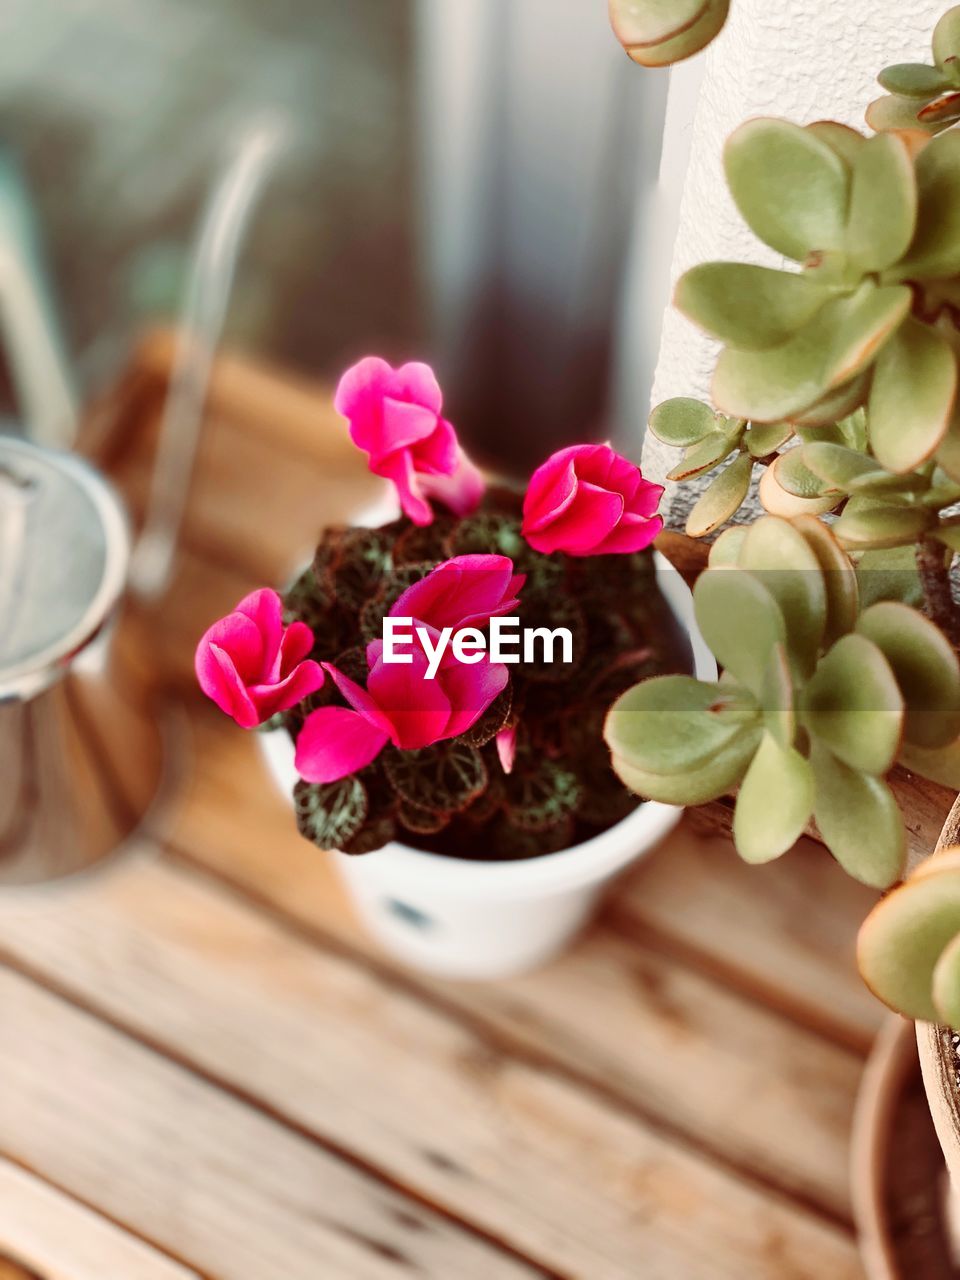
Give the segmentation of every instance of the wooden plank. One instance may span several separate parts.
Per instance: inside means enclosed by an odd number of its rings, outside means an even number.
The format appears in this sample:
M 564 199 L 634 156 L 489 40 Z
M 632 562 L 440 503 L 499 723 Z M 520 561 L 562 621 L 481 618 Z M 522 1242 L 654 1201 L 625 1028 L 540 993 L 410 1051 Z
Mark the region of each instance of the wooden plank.
M 776 862 L 760 867 L 743 864 L 728 840 L 701 838 L 685 825 L 661 852 L 636 868 L 609 906 L 608 917 L 624 934 L 641 937 L 649 931 L 664 941 L 673 954 L 682 955 L 746 992 L 865 1054 L 886 1012 L 860 981 L 855 962 L 856 931 L 878 895 L 845 875 L 823 847 L 806 840 Z
M 198 1280 L 198 1273 L 178 1263 L 7 1160 L 0 1158 L 0 1247 L 10 1258 L 0 1258 L 0 1280 L 134 1280 Z
M 146 858 L 130 858 L 107 877 L 65 887 L 58 895 L 19 896 L 0 903 L 0 937 L 6 953 L 173 1055 L 363 1162 L 561 1275 L 635 1280 L 639 1258 L 650 1276 L 717 1278 L 857 1275 L 854 1250 L 847 1232 L 679 1148 L 617 1107 L 554 1073 L 516 1058 L 348 960 L 324 953 L 211 885 Z M 0 1064 L 0 1097 L 16 1099 L 16 1106 L 0 1106 L 0 1144 L 67 1185 L 94 1181 L 98 1198 L 118 1190 L 96 1161 L 118 1160 L 117 1142 L 142 1155 L 162 1139 L 165 1167 L 134 1178 L 135 1188 L 175 1196 L 186 1210 L 186 1256 L 223 1274 L 240 1274 L 229 1255 L 215 1263 L 190 1221 L 215 1210 L 225 1231 L 237 1206 L 245 1221 L 230 1228 L 246 1250 L 260 1239 L 261 1263 L 242 1274 L 273 1275 L 266 1246 L 282 1223 L 272 1218 L 278 1193 L 285 1192 L 284 1213 L 311 1203 L 306 1187 L 321 1191 L 293 1134 L 262 1133 L 254 1146 L 251 1130 L 268 1123 L 189 1079 L 171 1079 L 168 1064 L 144 1063 L 140 1047 L 105 1041 L 114 1034 L 71 1010 L 56 1014 L 49 997 L 12 980 L 0 982 L 12 1062 Z M 382 1240 L 387 1226 L 349 1196 L 337 1216 L 353 1233 Z M 302 1222 L 284 1260 L 291 1276 L 309 1249 Z M 34 1079 L 53 1060 L 69 1062 L 69 1081 Z M 116 1121 L 90 1122 L 111 1095 L 121 1100 Z M 713 1089 L 709 1053 L 691 1086 Z M 153 1239 L 169 1239 L 170 1224 L 153 1216 L 148 1224 Z M 210 1186 L 209 1157 L 217 1150 L 220 1185 Z M 731 1105 L 719 1083 L 712 1095 L 716 1111 Z M 180 1189 L 184 1158 L 199 1175 Z M 325 1176 L 323 1192 L 327 1213 L 336 1191 Z M 471 1274 L 458 1256 L 456 1269 L 429 1274 Z
M 326 1150 L 15 974 L 0 972 L 0 1002 L 4 1031 L 4 1053 L 0 1057 L 0 1151 L 23 1163 L 220 1280 L 314 1280 L 326 1276 L 355 1280 L 393 1280 L 404 1271 L 442 1280 L 454 1275 L 484 1280 L 492 1274 L 511 1280 L 531 1280 L 538 1272 L 331 1154 Z M 253 1060 L 270 1061 L 271 1043 L 251 1025 L 245 1051 Z M 224 1018 L 223 1009 L 204 1007 L 201 1040 L 212 1039 Z

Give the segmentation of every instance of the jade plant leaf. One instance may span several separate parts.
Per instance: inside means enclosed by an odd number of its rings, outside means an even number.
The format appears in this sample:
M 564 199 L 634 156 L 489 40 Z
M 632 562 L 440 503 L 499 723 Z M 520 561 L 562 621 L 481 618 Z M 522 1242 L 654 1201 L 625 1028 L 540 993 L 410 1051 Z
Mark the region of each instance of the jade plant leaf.
M 912 545 L 918 537 L 935 523 L 935 516 L 923 507 L 886 506 L 872 502 L 862 505 L 855 499 L 848 503 L 834 527 L 834 531 L 842 544 L 852 549 L 874 549 L 893 548 Z
M 787 454 L 781 455 L 769 466 L 765 467 L 761 475 L 758 491 L 760 501 L 765 511 L 772 515 L 790 518 L 805 516 L 814 517 L 832 510 L 842 499 L 843 495 L 836 492 L 829 492 L 818 498 L 801 498 L 789 492 L 779 481 L 780 469 L 786 457 L 796 450 L 790 450 Z
M 831 147 L 814 133 L 784 120 L 761 118 L 743 123 L 729 138 L 723 153 L 727 179 L 734 202 L 753 232 L 770 247 L 801 263 L 814 252 L 842 248 L 850 180 L 848 168 Z
M 865 272 L 879 272 L 898 261 L 906 251 L 914 235 L 917 213 L 917 187 L 912 157 L 906 143 L 899 134 L 882 133 L 869 140 L 859 150 L 853 166 L 851 190 L 846 232 L 847 254 Z
M 825 496 L 829 492 L 836 494 L 834 501 L 839 503 L 844 486 L 834 484 L 810 467 L 807 461 L 806 447 L 802 446 L 785 451 L 776 462 L 776 477 L 778 484 L 793 496 L 806 499 L 817 499 Z
M 861 605 L 863 609 L 880 600 L 897 600 L 915 607 L 922 605 L 923 593 L 916 564 L 915 547 L 911 544 L 895 548 L 866 551 L 859 555 L 856 568 Z
M 940 18 L 935 27 L 932 38 L 932 50 L 934 59 L 939 68 L 943 68 L 950 60 L 960 57 L 960 7 L 953 7 Z
M 728 528 L 722 532 L 711 546 L 708 555 L 708 563 L 711 568 L 734 567 L 738 564 L 743 543 L 749 528 L 744 525 L 736 525 Z
M 725 348 L 717 361 L 713 388 L 715 401 L 726 413 L 763 422 L 782 419 L 809 408 L 819 398 L 853 378 L 871 363 L 884 343 L 891 337 L 910 309 L 911 293 L 905 286 L 876 286 L 867 281 L 852 296 L 833 299 L 786 343 L 767 351 L 757 352 Z
M 629 789 L 642 797 L 668 804 L 681 805 L 694 805 L 703 803 L 728 793 L 739 784 L 760 741 L 761 731 L 759 725 L 747 725 L 699 768 L 671 775 L 650 773 L 637 768 L 628 760 L 615 754 L 610 759 L 615 772 Z
M 633 46 L 654 45 L 681 33 L 694 25 L 707 7 L 707 0 L 611 0 L 609 8 L 611 21 L 618 38 L 626 45 Z
M 960 931 L 944 948 L 934 968 L 931 986 L 932 1001 L 937 1011 L 937 1020 L 954 1028 L 960 1025 Z
M 764 674 L 760 700 L 766 730 L 784 750 L 792 746 L 796 731 L 796 718 L 793 680 L 785 646 L 777 645 L 770 654 Z
M 813 317 L 830 297 L 829 291 L 809 276 L 748 264 L 729 262 L 708 262 L 687 270 L 678 283 L 673 302 L 680 311 L 709 334 L 732 346 L 753 350 L 763 350 L 780 345 Z
M 774 646 L 787 640 L 783 615 L 772 594 L 758 578 L 740 569 L 734 570 L 709 568 L 700 575 L 694 589 L 695 613 L 700 630 L 719 663 L 749 690 L 759 697 L 768 655 Z
M 681 481 L 692 478 L 714 468 L 737 447 L 743 427 L 743 423 L 722 418 L 712 432 L 695 444 L 685 449 L 682 459 L 667 475 L 668 480 Z
M 785 625 L 787 650 L 802 672 L 807 672 L 813 668 L 826 623 L 827 595 L 818 559 L 801 533 L 787 520 L 768 515 L 757 520 L 749 529 L 740 554 L 740 566 L 759 580 L 777 603 Z
M 792 523 L 801 534 L 816 557 L 823 577 L 827 605 L 823 644 L 830 645 L 842 635 L 853 629 L 857 616 L 859 604 L 859 584 L 854 566 L 830 530 L 822 521 L 810 516 L 799 516 Z
M 893 672 L 881 650 L 863 635 L 851 634 L 840 638 L 820 661 L 804 692 L 801 704 L 801 717 L 809 732 L 852 769 L 878 775 L 886 773 L 895 761 L 900 744 L 904 713 L 904 703 Z
M 960 742 L 955 741 L 942 748 L 922 748 L 906 742 L 902 745 L 898 759 L 907 769 L 954 791 L 960 791 Z
M 795 429 L 793 423 L 783 422 L 750 425 L 744 436 L 744 443 L 753 458 L 763 458 L 774 453 L 793 436 Z
M 867 637 L 881 650 L 891 667 L 906 705 L 904 733 L 908 741 L 922 747 L 943 747 L 960 736 L 960 666 L 953 648 L 938 627 L 917 611 L 904 604 L 890 601 L 874 604 L 862 614 L 856 625 L 857 632 Z
M 667 444 L 680 447 L 688 447 L 697 444 L 715 431 L 724 423 L 725 419 L 718 422 L 718 415 L 710 406 L 694 398 L 676 397 L 661 403 L 654 408 L 648 420 L 649 428 L 658 439 Z
M 871 371 L 867 370 L 821 397 L 816 403 L 803 411 L 791 414 L 790 419 L 798 430 L 805 427 L 823 428 L 832 426 L 852 413 L 862 405 L 868 393 L 871 375 Z
M 914 470 L 935 453 L 947 430 L 953 411 L 957 386 L 957 365 L 955 357 L 946 337 L 909 316 L 878 355 L 869 400 L 870 443 L 877 460 L 890 471 L 902 473 Z
M 842 160 L 852 167 L 855 163 L 860 150 L 867 140 L 864 135 L 851 127 L 832 120 L 820 120 L 807 125 L 806 129 L 828 145 Z
M 749 453 L 743 451 L 715 477 L 690 511 L 685 525 L 687 536 L 701 537 L 711 532 L 729 519 L 742 504 L 748 494 L 754 461 Z
M 935 126 L 919 121 L 918 113 L 922 104 L 915 99 L 903 96 L 885 95 L 871 102 L 866 109 L 865 118 L 870 127 L 879 133 L 890 130 L 924 129 L 932 133 Z
M 901 813 L 892 791 L 882 779 L 852 769 L 814 741 L 810 752 L 815 784 L 814 820 L 829 850 L 846 872 L 859 881 L 876 888 L 885 888 L 896 881 L 902 873 L 906 855 L 906 834 Z
M 841 445 L 827 442 L 814 441 L 801 447 L 801 462 L 821 483 L 839 491 L 848 492 L 867 477 L 876 476 L 879 470 L 875 462 L 864 454 Z
M 809 763 L 794 748 L 782 746 L 768 731 L 763 737 L 740 786 L 736 803 L 733 830 L 734 841 L 738 852 L 745 861 L 756 864 L 772 860 L 791 848 L 806 827 L 813 809 L 813 774 Z
M 935 968 L 946 947 L 960 934 L 960 871 L 947 864 L 943 870 L 935 870 L 936 854 L 925 874 L 912 876 L 878 903 L 860 928 L 857 945 L 857 960 L 861 976 L 874 994 L 886 1004 L 912 1018 L 936 1022 L 940 1013 L 933 1000 L 933 976 Z
M 954 276 L 960 271 L 960 133 L 947 131 L 932 139 L 918 155 L 915 166 L 918 186 L 919 202 L 916 233 L 905 258 L 897 267 L 901 278 L 919 279 Z
M 672 774 L 700 767 L 742 731 L 744 724 L 759 721 L 759 708 L 753 698 L 742 689 L 721 689 L 717 684 L 703 682 L 687 676 L 673 675 L 650 678 L 632 687 L 615 701 L 607 714 L 604 735 L 612 753 L 636 768 L 653 773 Z
M 729 0 L 706 0 L 694 21 L 657 42 L 631 42 L 628 36 L 629 28 L 624 26 L 621 33 L 617 20 L 618 13 L 642 13 L 651 0 L 611 0 L 611 12 L 614 16 L 614 27 L 631 58 L 642 65 L 649 67 L 669 66 L 699 52 L 709 44 L 722 28 L 728 14 Z M 668 16 L 664 21 L 672 23 L 677 19 Z
M 906 63 L 892 65 L 882 70 L 877 77 L 879 82 L 888 92 L 910 97 L 927 98 L 934 96 L 949 86 L 949 82 L 939 69 L 925 64 Z

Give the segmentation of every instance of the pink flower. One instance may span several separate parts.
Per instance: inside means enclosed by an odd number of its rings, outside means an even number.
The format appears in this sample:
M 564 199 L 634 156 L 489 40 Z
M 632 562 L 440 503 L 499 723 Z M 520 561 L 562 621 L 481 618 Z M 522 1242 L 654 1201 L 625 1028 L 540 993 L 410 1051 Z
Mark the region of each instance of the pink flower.
M 515 762 L 517 741 L 517 730 L 516 725 L 503 727 L 496 735 L 495 746 L 501 766 L 506 774 L 511 774 Z
M 648 546 L 662 529 L 664 520 L 655 514 L 664 487 L 645 481 L 638 467 L 606 445 L 575 445 L 553 454 L 532 476 L 524 499 L 522 534 L 536 551 L 548 554 L 557 550 L 575 556 L 636 552 Z
M 323 685 L 324 675 L 320 664 L 306 658 L 314 643 L 313 634 L 307 624 L 297 621 L 283 628 L 281 599 L 274 590 L 261 589 L 245 597 L 230 614 L 214 623 L 203 636 L 196 649 L 195 668 L 201 690 L 243 728 L 254 728 L 278 712 L 291 708 Z
M 490 554 L 469 554 L 459 556 L 441 564 L 424 578 L 404 591 L 390 610 L 390 615 L 396 617 L 410 617 L 439 632 L 448 625 L 456 631 L 465 627 L 482 628 L 492 617 L 512 613 L 519 603 L 517 594 L 525 582 L 526 575 L 513 573 L 513 563 L 509 557 Z
M 360 769 L 372 761 L 388 742 L 404 750 L 418 749 L 465 733 L 503 689 L 509 679 L 505 664 L 491 662 L 485 653 L 476 663 L 459 662 L 448 644 L 434 678 L 427 679 L 428 656 L 416 639 L 403 652 L 411 657 L 410 663 L 384 662 L 382 640 L 370 642 L 366 654 L 369 671 L 366 690 L 329 664 L 323 664 L 350 707 L 321 707 L 307 716 L 296 745 L 296 768 L 310 782 L 332 782 Z M 491 618 L 515 610 L 525 575 L 515 575 L 510 558 L 496 555 L 464 555 L 445 562 L 402 594 L 391 610 L 391 617 L 411 617 L 415 624 L 427 627 L 434 641 L 444 628 L 483 627 Z
M 403 510 L 416 525 L 432 524 L 431 497 L 440 501 L 460 517 L 470 514 L 478 505 L 485 489 L 482 476 L 460 447 L 452 424 L 441 416 L 442 394 L 432 369 L 423 363 L 408 363 L 395 370 L 379 357 L 367 357 L 348 369 L 341 378 L 334 400 L 336 411 L 348 420 L 352 441 L 369 455 L 370 470 L 394 482 Z

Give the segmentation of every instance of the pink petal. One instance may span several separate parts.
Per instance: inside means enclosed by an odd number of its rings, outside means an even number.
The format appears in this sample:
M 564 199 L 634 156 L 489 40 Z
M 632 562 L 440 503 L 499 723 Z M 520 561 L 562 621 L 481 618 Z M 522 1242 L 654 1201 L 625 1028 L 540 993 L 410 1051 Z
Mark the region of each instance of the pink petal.
M 645 480 L 641 477 L 633 495 L 627 499 L 627 509 L 629 513 L 644 517 L 651 517 L 656 514 L 661 499 L 664 492 L 664 487 Z
M 536 532 L 567 509 L 573 501 L 577 490 L 575 463 L 578 445 L 557 452 L 536 470 L 531 478 L 524 498 L 522 533 Z
M 349 421 L 351 438 L 357 446 L 368 451 L 379 437 L 383 399 L 390 392 L 394 382 L 394 371 L 387 362 L 378 357 L 366 357 L 351 367 L 342 375 L 334 397 L 334 406 L 337 412 Z
M 663 518 L 659 516 L 648 518 L 625 513 L 617 527 L 593 550 L 592 554 L 632 553 L 642 550 L 651 544 L 659 534 L 664 524 Z
M 296 665 L 306 658 L 314 646 L 314 635 L 309 626 L 301 621 L 295 621 L 288 626 L 283 635 L 280 646 L 279 675 L 283 677 L 289 674 Z
M 513 562 L 507 557 L 498 555 L 473 554 L 455 557 L 443 563 L 424 578 L 404 591 L 390 610 L 392 616 L 411 617 L 437 630 L 446 627 L 483 626 L 491 617 L 510 612 L 518 603 L 516 592 L 525 580 L 525 575 L 513 575 Z
M 437 431 L 438 420 L 435 413 L 421 405 L 388 396 L 383 400 L 381 430 L 375 448 L 370 449 L 372 457 L 379 457 L 399 449 L 409 448 L 427 440 Z
M 512 772 L 516 754 L 517 731 L 516 726 L 508 726 L 499 731 L 495 739 L 495 744 L 499 760 L 504 772 L 508 774 Z
M 486 484 L 481 472 L 463 451 L 458 449 L 456 468 L 451 476 L 426 474 L 423 478 L 423 487 L 428 496 L 434 497 L 455 514 L 463 519 L 477 509 L 484 495 Z
M 369 693 L 331 664 L 322 662 L 323 669 L 329 673 L 339 691 L 357 712 L 382 732 L 391 735 L 392 725 L 388 717 Z
M 431 410 L 434 414 L 439 415 L 442 407 L 442 393 L 432 367 L 422 362 L 407 362 L 394 371 L 390 394 L 399 399 L 405 399 Z
M 419 478 L 413 467 L 409 451 L 401 450 L 384 458 L 381 462 L 371 468 L 376 473 L 392 481 L 395 486 L 402 509 L 414 524 L 422 527 L 431 524 L 433 520 L 433 513 L 428 501 L 423 497 Z
M 438 676 L 452 708 L 450 719 L 444 737 L 455 737 L 464 732 L 482 715 L 507 684 L 508 674 L 506 666 L 501 663 L 492 663 L 485 654 L 482 662 L 472 665 L 455 662 L 442 668 Z
M 212 624 L 199 642 L 196 655 L 198 664 L 202 653 L 213 644 L 228 655 L 241 680 L 245 683 L 258 679 L 262 674 L 264 666 L 264 648 L 262 635 L 255 622 L 245 614 L 234 612 Z
M 270 589 L 261 589 L 246 596 L 236 607 L 236 612 L 250 618 L 256 626 L 262 639 L 263 655 L 261 668 L 256 674 L 263 680 L 279 674 L 279 656 L 283 629 L 282 618 L 282 602 L 278 593 Z
M 561 551 L 573 555 L 592 554 L 599 543 L 603 541 L 615 527 L 623 514 L 624 504 L 619 494 L 612 493 L 588 483 L 580 483 L 575 500 L 558 518 L 543 526 L 541 530 L 527 532 L 527 540 L 534 549 L 544 552 Z
M 312 712 L 306 719 L 296 742 L 295 767 L 302 778 L 311 783 L 327 783 L 336 781 L 363 768 L 375 758 L 388 740 L 388 736 L 355 711 L 341 707 L 322 707 Z
M 443 419 L 434 419 L 435 427 L 431 434 L 415 445 L 412 450 L 413 465 L 418 472 L 452 477 L 458 466 L 460 452 L 455 431 L 450 423 Z
M 262 723 L 277 713 L 295 706 L 304 698 L 317 691 L 324 684 L 324 671 L 318 662 L 308 660 L 300 663 L 283 679 L 278 682 L 251 686 L 247 689 L 248 696 L 257 709 L 259 717 L 258 723 Z
M 381 659 L 371 671 L 368 680 L 368 690 L 378 706 L 393 726 L 392 741 L 401 749 L 415 749 L 430 745 L 446 735 L 446 728 L 451 715 L 451 706 L 439 679 L 426 680 L 427 659 L 422 652 L 414 650 L 412 664 L 386 664 Z
M 216 644 L 210 644 L 197 651 L 195 663 L 198 681 L 203 692 L 226 714 L 232 718 L 241 728 L 252 728 L 261 723 L 258 712 L 241 678 L 237 672 L 231 656 Z

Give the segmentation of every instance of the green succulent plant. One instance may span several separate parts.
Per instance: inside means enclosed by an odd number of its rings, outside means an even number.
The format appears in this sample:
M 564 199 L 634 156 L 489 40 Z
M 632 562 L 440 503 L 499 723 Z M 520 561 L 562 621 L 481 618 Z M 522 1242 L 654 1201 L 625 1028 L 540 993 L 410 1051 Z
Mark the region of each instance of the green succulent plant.
M 960 665 L 950 644 L 932 622 L 899 601 L 880 601 L 860 611 L 857 571 L 832 532 L 814 517 L 764 517 L 747 528 L 731 529 L 718 540 L 694 591 L 697 624 L 725 672 L 717 685 L 682 676 L 650 678 L 622 695 L 607 714 L 605 734 L 618 775 L 636 792 L 670 804 L 699 804 L 738 788 L 733 829 L 737 849 L 747 862 L 766 862 L 789 850 L 813 819 L 830 851 L 852 876 L 877 888 L 891 885 L 902 873 L 906 833 L 896 801 L 884 778 L 905 747 L 944 748 L 960 735 Z
M 633 60 L 648 67 L 661 67 L 671 65 L 699 52 L 714 39 L 725 23 L 730 0 L 609 0 L 610 19 L 615 33 Z
M 867 123 L 876 130 L 913 128 L 936 133 L 960 121 L 960 6 L 950 10 L 940 19 L 934 31 L 932 42 L 933 65 L 918 63 L 894 64 L 880 72 L 877 80 L 888 93 L 871 103 L 866 112 Z

